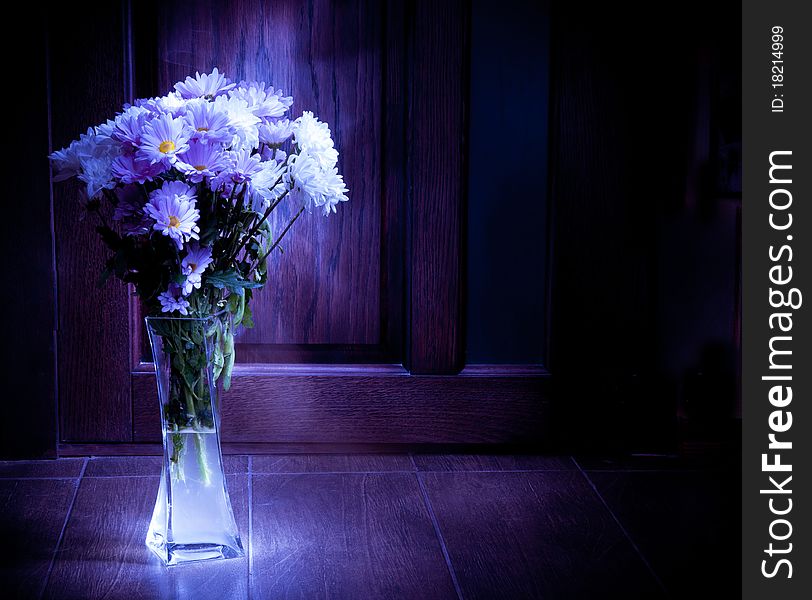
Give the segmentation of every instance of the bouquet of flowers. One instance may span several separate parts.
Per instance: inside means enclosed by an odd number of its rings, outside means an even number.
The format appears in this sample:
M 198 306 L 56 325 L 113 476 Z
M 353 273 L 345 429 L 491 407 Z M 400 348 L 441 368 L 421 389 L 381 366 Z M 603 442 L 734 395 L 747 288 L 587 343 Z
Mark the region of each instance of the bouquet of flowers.
M 185 78 L 166 96 L 136 100 L 107 122 L 91 128 L 77 140 L 50 156 L 58 181 L 76 177 L 87 186 L 86 210 L 98 219 L 97 231 L 110 251 L 102 276 L 102 282 L 112 275 L 133 286 L 148 315 L 197 318 L 227 315 L 201 331 L 181 320 L 156 319 L 171 368 L 170 396 L 164 407 L 164 420 L 172 432 L 199 431 L 212 425 L 204 363 L 213 359 L 215 381 L 219 376 L 227 390 L 234 361 L 234 327 L 253 325 L 250 303 L 254 289 L 261 288 L 267 279 L 267 259 L 303 212 L 317 207 L 327 216 L 347 197 L 347 188 L 337 169 L 338 154 L 327 125 L 307 111 L 294 120 L 287 115 L 294 99 L 263 82 L 243 81 L 236 85 L 214 68 L 212 72 Z M 290 221 L 279 231 L 273 231 L 268 216 L 285 201 Z M 211 341 L 212 357 L 206 356 L 204 338 Z M 175 460 L 183 442 L 179 436 L 175 445 Z

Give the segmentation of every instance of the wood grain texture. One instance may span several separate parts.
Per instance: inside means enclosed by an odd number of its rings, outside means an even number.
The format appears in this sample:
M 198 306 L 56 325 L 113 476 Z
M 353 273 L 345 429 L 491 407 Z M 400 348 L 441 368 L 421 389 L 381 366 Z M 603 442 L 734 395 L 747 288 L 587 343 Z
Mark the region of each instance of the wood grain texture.
M 385 474 L 255 475 L 253 488 L 254 596 L 272 598 L 457 598 L 414 474 Z
M 233 79 L 263 80 L 294 96 L 293 119 L 308 109 L 330 125 L 340 156 L 339 167 L 350 190 L 351 201 L 326 220 L 317 211 L 300 221 L 284 245 L 284 254 L 276 253 L 269 259 L 269 284 L 256 297 L 254 305 L 256 328 L 242 332 L 237 341 L 249 344 L 353 344 L 376 345 L 381 344 L 381 257 L 383 210 L 381 152 L 382 138 L 383 12 L 381 3 L 365 0 L 343 2 L 287 0 L 283 1 L 241 0 L 225 4 L 213 1 L 195 3 L 173 2 L 161 3 L 158 12 L 158 88 L 164 90 L 197 70 L 207 72 L 215 65 Z M 283 204 L 270 220 L 273 231 L 280 231 L 298 206 Z
M 65 441 L 131 441 L 128 327 L 128 292 L 126 286 L 113 279 L 100 289 L 96 284 L 108 254 L 94 229 L 97 224 L 92 216 L 80 221 L 83 194 L 79 182 L 54 183 L 53 196 L 58 302 L 57 366 L 60 428 L 60 440 Z M 51 145 L 55 150 L 65 146 L 91 126 L 101 123 L 115 114 L 129 98 L 129 84 L 125 77 L 125 45 L 122 35 L 124 24 L 121 2 L 100 4 L 61 4 L 49 10 Z
M 422 472 L 435 471 L 567 471 L 577 469 L 575 464 L 568 456 L 525 455 L 505 454 L 414 454 L 413 459 L 417 469 Z
M 327 443 L 343 444 L 356 443 L 434 443 L 533 443 L 543 439 L 547 433 L 546 377 L 454 376 L 416 376 L 375 373 L 369 377 L 359 373 L 348 375 L 310 374 L 300 375 L 241 372 L 236 370 L 231 389 L 222 401 L 222 438 L 224 442 Z M 139 373 L 133 375 L 134 438 L 140 442 L 160 441 L 160 428 L 154 376 Z
M 464 598 L 661 598 L 656 582 L 580 472 L 514 473 L 421 473 Z
M 409 114 L 410 179 L 411 195 L 409 307 L 410 311 L 408 368 L 414 374 L 453 373 L 462 369 L 464 359 L 462 304 L 461 300 L 463 264 L 461 247 L 464 209 L 468 59 L 468 6 L 462 1 L 437 2 L 422 0 L 414 4 L 414 33 Z
M 254 456 L 252 466 L 252 473 L 290 473 L 349 472 L 373 472 L 414 471 L 409 455 L 354 454 L 349 455 L 311 454 L 304 455 Z
M 4 598 L 35 598 L 40 595 L 75 491 L 76 483 L 74 479 L 54 479 L 50 480 L 0 480 L 0 536 L 2 543 L 0 550 L 0 584 Z
M 589 476 L 599 492 L 622 523 L 673 597 L 739 597 L 735 587 L 740 584 L 741 562 L 737 550 L 741 545 L 741 479 L 734 472 L 714 473 L 671 472 L 590 472 Z
M 180 568 L 166 569 L 144 544 L 158 488 L 158 476 L 133 478 L 119 477 L 83 479 L 74 506 L 72 514 L 45 593 L 46 598 L 120 599 L 197 598 L 246 598 L 248 591 L 248 562 L 246 558 L 215 562 L 185 565 Z M 247 475 L 230 475 L 228 481 L 232 505 L 245 547 L 248 542 Z

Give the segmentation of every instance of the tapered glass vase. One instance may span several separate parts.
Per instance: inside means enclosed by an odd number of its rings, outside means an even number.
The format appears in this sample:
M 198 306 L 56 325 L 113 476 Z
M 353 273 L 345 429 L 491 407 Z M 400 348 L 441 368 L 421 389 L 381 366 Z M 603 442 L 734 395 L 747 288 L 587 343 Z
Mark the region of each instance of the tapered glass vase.
M 219 393 L 218 376 L 222 366 L 223 353 L 214 351 L 231 324 L 227 316 L 213 316 L 206 318 L 177 318 L 147 317 L 146 321 L 156 371 L 163 440 L 163 465 L 157 499 L 145 543 L 168 566 L 195 561 L 235 558 L 245 555 L 233 513 L 224 474 L 220 442 Z

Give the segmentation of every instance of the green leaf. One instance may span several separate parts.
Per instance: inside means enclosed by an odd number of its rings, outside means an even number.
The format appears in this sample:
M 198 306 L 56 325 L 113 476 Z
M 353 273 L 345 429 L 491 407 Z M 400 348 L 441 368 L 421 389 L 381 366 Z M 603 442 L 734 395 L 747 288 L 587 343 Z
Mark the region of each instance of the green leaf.
M 247 302 L 244 309 L 244 314 L 242 319 L 242 323 L 243 327 L 249 329 L 254 327 L 253 314 L 249 304 Z
M 225 362 L 222 373 L 223 375 L 223 390 L 228 391 L 231 384 L 231 375 L 235 360 L 233 332 L 229 330 L 224 333 L 223 353 Z
M 227 289 L 231 292 L 239 295 L 243 295 L 246 288 L 256 288 L 261 287 L 261 283 L 246 280 L 242 278 L 238 272 L 234 269 L 229 269 L 225 271 L 217 271 L 206 276 L 207 282 L 218 289 Z

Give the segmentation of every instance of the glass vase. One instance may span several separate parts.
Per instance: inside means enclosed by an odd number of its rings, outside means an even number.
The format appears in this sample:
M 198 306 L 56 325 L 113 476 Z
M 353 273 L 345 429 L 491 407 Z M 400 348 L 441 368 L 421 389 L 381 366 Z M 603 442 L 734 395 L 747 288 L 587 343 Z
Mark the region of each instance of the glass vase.
M 194 561 L 234 558 L 245 555 L 232 510 L 225 477 L 220 444 L 219 393 L 218 377 L 223 367 L 222 341 L 231 326 L 230 315 L 223 314 L 204 318 L 180 318 L 146 317 L 146 322 L 156 371 L 163 440 L 163 465 L 157 499 L 145 543 L 168 566 Z

